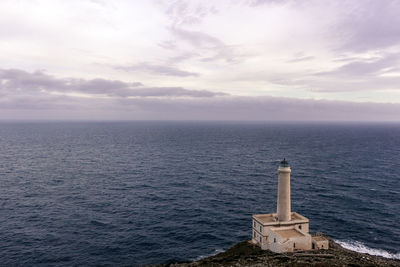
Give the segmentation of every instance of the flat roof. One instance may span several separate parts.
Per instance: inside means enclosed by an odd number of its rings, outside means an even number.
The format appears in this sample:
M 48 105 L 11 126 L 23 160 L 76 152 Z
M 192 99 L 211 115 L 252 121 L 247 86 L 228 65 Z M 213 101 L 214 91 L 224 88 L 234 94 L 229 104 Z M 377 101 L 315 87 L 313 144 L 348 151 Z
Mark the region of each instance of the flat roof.
M 298 237 L 305 236 L 302 233 L 294 229 L 287 229 L 283 230 L 272 230 L 284 238 L 287 238 Z
M 252 215 L 261 222 L 263 223 L 276 222 L 277 220 L 275 216 L 273 215 L 275 214 L 255 214 L 257 215 Z
M 312 236 L 312 239 L 316 241 L 328 241 L 328 239 L 327 239 L 322 236 Z
M 305 217 L 295 212 L 292 212 L 291 216 L 291 220 L 301 220 L 306 219 Z
M 295 223 L 306 223 L 310 221 L 305 217 L 295 212 L 291 212 L 291 220 L 286 222 L 279 221 L 277 218 L 277 214 L 276 213 L 264 214 L 255 214 L 254 213 L 253 218 L 264 225 L 268 225 L 287 224 L 289 225 Z

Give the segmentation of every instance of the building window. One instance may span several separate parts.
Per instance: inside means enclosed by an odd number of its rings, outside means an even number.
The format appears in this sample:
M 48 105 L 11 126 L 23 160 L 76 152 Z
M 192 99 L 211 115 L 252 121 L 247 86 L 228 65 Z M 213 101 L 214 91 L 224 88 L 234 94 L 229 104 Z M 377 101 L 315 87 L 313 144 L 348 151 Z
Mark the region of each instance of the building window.
M 295 248 L 295 243 L 293 243 L 293 248 Z
M 274 238 L 274 243 L 276 243 L 276 238 Z
M 257 237 L 256 236 L 256 232 L 254 231 L 253 231 L 253 238 Z
M 254 220 L 253 225 L 255 228 L 256 226 L 256 222 Z
M 260 244 L 262 241 L 262 237 L 260 235 L 260 239 L 259 237 L 260 240 Z
M 302 229 L 302 227 L 303 226 L 299 225 L 299 229 Z
M 262 232 L 262 226 L 260 226 L 260 232 Z

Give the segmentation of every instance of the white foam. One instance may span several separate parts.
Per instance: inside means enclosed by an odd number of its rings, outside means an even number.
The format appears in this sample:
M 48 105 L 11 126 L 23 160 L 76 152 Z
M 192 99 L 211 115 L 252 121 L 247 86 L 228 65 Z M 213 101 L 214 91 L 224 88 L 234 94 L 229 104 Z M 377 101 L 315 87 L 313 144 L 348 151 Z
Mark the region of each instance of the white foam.
M 212 253 L 207 255 L 201 255 L 191 260 L 198 261 L 208 257 L 213 256 L 222 252 L 224 252 L 224 250 L 220 249 L 214 249 L 216 250 Z
M 381 249 L 376 249 L 370 248 L 366 246 L 362 243 L 358 241 L 343 241 L 335 240 L 335 242 L 339 244 L 343 247 L 347 249 L 361 253 L 366 253 L 372 255 L 381 256 L 386 258 L 399 259 L 400 259 L 400 252 L 396 253 L 391 253 Z

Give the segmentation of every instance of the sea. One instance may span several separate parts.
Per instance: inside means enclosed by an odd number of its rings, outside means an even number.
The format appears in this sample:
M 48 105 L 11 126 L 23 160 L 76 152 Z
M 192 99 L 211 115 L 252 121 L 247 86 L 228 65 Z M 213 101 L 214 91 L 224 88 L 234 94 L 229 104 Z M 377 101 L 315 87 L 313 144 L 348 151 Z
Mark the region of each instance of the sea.
M 323 232 L 347 248 L 366 253 L 400 259 L 400 124 L 381 123 L 217 122 L 132 121 L 128 122 L 0 122 L 0 266 L 138 266 L 200 259 L 225 250 L 237 242 L 251 238 L 251 214 L 276 212 L 277 170 L 280 161 L 285 157 L 292 169 L 291 182 L 292 210 L 310 218 L 310 232 Z

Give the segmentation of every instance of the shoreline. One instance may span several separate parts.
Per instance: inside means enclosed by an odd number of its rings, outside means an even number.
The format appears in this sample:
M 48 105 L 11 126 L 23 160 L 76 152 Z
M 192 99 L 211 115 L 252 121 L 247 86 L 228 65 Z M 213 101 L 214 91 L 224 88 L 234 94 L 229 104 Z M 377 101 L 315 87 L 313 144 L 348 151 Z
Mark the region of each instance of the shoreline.
M 270 251 L 262 250 L 257 246 L 253 244 L 248 240 L 237 243 L 225 251 L 214 255 L 197 260 L 184 262 L 173 262 L 147 266 L 160 267 L 182 267 L 205 266 L 400 266 L 400 259 L 388 258 L 355 251 L 345 248 L 336 241 L 329 237 L 324 235 L 329 241 L 329 250 L 313 250 L 293 252 L 283 253 L 274 253 Z

